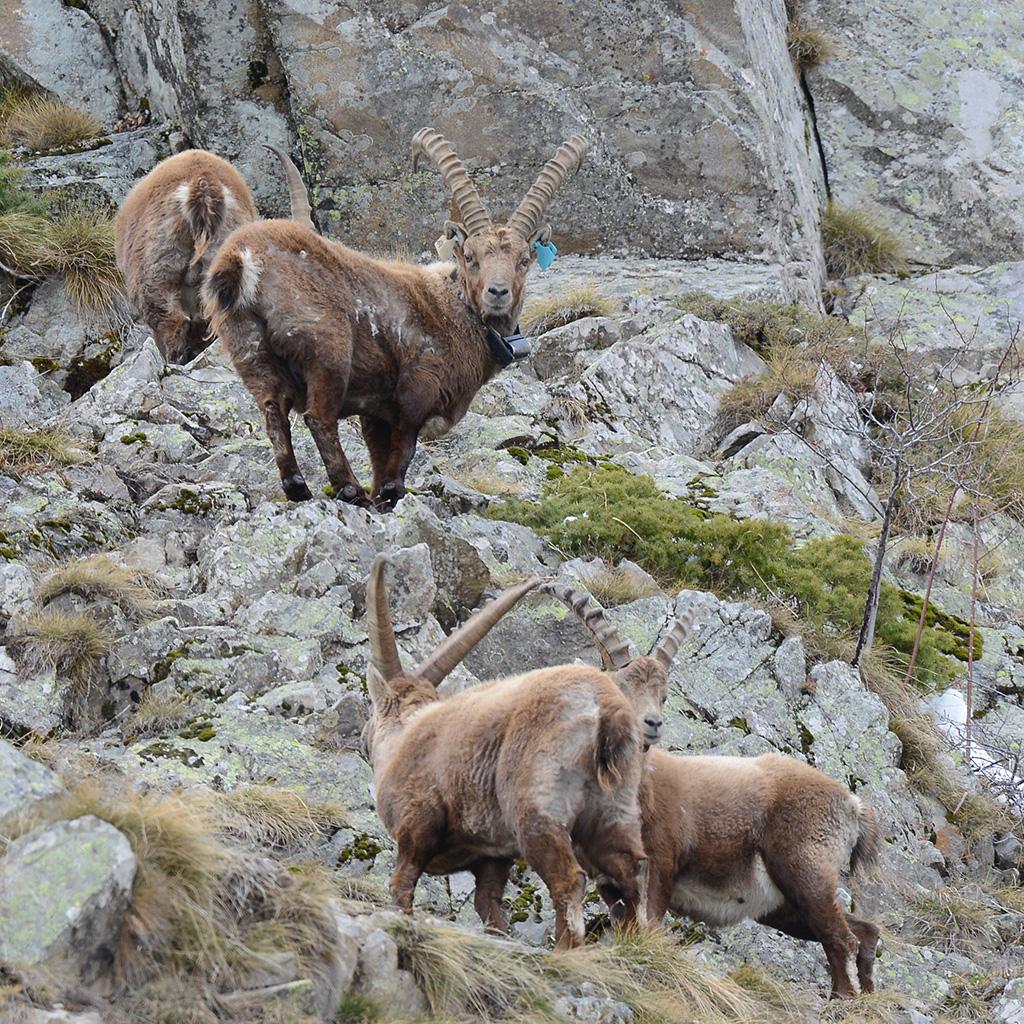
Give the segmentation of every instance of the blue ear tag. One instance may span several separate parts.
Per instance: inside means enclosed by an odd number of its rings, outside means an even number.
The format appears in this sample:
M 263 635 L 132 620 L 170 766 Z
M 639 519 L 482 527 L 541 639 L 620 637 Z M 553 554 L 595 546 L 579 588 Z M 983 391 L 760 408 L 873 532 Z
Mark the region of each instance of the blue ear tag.
M 533 243 L 537 258 L 537 263 L 542 270 L 546 270 L 555 261 L 557 254 L 557 249 L 553 242 L 543 244 L 538 240 Z

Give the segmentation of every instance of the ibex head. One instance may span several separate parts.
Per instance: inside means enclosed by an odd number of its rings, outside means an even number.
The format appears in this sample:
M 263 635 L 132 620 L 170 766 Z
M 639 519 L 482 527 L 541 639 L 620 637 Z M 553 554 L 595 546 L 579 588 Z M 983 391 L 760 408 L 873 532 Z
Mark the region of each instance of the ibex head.
M 680 618 L 673 619 L 668 631 L 648 655 L 632 656 L 628 645 L 606 618 L 603 610 L 589 594 L 563 583 L 554 581 L 543 584 L 542 591 L 556 597 L 569 606 L 592 635 L 599 652 L 604 670 L 610 673 L 634 708 L 642 726 L 645 749 L 660 741 L 663 724 L 663 709 L 668 693 L 668 672 L 679 646 L 692 629 L 693 613 L 689 610 Z
M 582 163 L 588 144 L 580 135 L 572 135 L 547 163 L 505 226 L 494 225 L 464 166 L 447 140 L 432 128 L 422 128 L 412 139 L 413 168 L 423 154 L 435 164 L 452 194 L 462 222 L 446 221 L 444 234 L 453 244 L 453 252 L 462 289 L 469 305 L 486 320 L 514 325 L 522 306 L 526 277 L 536 257 L 534 242 L 548 243 L 551 235 L 550 225 L 542 222 L 545 211 L 558 187 Z
M 507 590 L 481 609 L 450 635 L 411 673 L 406 673 L 401 661 L 391 620 L 384 574 L 389 562 L 386 556 L 378 554 L 372 565 L 367 586 L 367 628 L 371 651 L 371 661 L 367 671 L 367 686 L 374 711 L 363 738 L 372 764 L 378 746 L 400 731 L 405 717 L 417 708 L 440 699 L 436 688 L 521 598 L 542 581 L 535 577 Z

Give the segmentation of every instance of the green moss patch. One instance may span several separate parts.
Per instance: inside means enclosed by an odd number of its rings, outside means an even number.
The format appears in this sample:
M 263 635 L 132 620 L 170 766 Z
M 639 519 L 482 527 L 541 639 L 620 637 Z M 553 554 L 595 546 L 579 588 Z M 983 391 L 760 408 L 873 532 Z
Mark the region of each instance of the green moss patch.
M 613 563 L 628 557 L 671 588 L 690 587 L 709 590 L 726 597 L 783 600 L 807 626 L 831 637 L 851 637 L 859 628 L 871 575 L 871 562 L 856 539 L 844 536 L 817 538 L 797 547 L 787 526 L 763 520 L 737 520 L 722 514 L 710 514 L 687 502 L 664 495 L 650 477 L 635 476 L 619 466 L 605 463 L 597 466 L 581 465 L 557 479 L 548 481 L 538 502 L 510 501 L 490 508 L 489 516 L 530 525 L 567 554 L 597 556 Z M 917 667 L 918 681 L 932 686 L 946 683 L 960 673 L 960 661 L 967 659 L 967 622 L 932 608 L 929 613 Z M 878 643 L 894 650 L 904 662 L 910 657 L 922 599 L 883 582 L 876 635 Z M 981 632 L 975 637 L 975 657 L 981 657 Z

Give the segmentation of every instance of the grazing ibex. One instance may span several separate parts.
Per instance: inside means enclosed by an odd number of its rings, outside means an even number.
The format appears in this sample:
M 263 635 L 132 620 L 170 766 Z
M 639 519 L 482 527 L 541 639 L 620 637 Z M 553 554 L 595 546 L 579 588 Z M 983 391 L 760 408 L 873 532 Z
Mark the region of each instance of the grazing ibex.
M 166 159 L 134 185 L 122 204 L 115 222 L 117 264 L 125 281 L 127 298 L 152 331 L 156 342 L 166 361 L 181 363 L 189 361 L 210 344 L 209 326 L 201 312 L 199 294 L 201 282 L 218 248 L 234 229 L 257 220 L 257 209 L 247 184 L 232 164 L 204 150 L 189 150 Z M 276 147 L 270 147 L 285 167 L 292 204 L 292 218 L 311 226 L 309 207 L 300 175 L 285 153 Z
M 548 886 L 556 913 L 556 944 L 565 949 L 583 942 L 584 869 L 612 880 L 621 901 L 621 918 L 630 923 L 642 917 L 644 864 L 637 793 L 642 766 L 641 736 L 632 707 L 606 673 L 582 664 L 556 667 L 479 685 L 442 701 L 435 689 L 515 603 L 539 583 L 535 578 L 506 591 L 449 636 L 411 675 L 405 672 L 397 649 L 383 577 L 388 560 L 379 555 L 372 567 L 367 592 L 367 623 L 372 659 L 366 679 L 373 707 L 365 738 L 376 784 L 377 811 L 398 849 L 390 886 L 397 907 L 410 913 L 419 875 L 472 871 L 476 879 L 475 908 L 487 926 L 504 930 L 502 894 L 514 860 L 522 856 Z
M 339 443 L 338 422 L 343 417 L 359 414 L 373 472 L 372 504 L 390 510 L 405 493 L 405 476 L 422 428 L 441 434 L 462 419 L 477 391 L 496 371 L 529 351 L 515 332 L 527 275 L 536 256 L 534 242 L 547 243 L 551 230 L 541 219 L 557 188 L 585 157 L 586 141 L 573 135 L 548 162 L 506 225 L 494 225 L 465 169 L 447 140 L 427 127 L 413 137 L 414 163 L 423 154 L 437 166 L 459 209 L 462 223 L 446 222 L 445 231 L 455 262 L 421 266 L 372 258 L 285 221 L 268 221 L 242 227 L 227 240 L 215 259 L 203 290 L 205 312 L 264 416 L 285 494 L 295 501 L 312 497 L 294 456 L 289 420 L 292 408 L 304 414 L 336 496 L 351 503 L 371 505 Z
M 840 873 L 848 861 L 855 872 L 876 862 L 879 850 L 879 829 L 875 812 L 839 783 L 801 761 L 778 754 L 749 757 L 674 755 L 659 749 L 649 749 L 640 791 L 644 846 L 649 859 L 648 919 L 659 923 L 667 911 L 720 927 L 752 919 L 801 939 L 821 942 L 831 970 L 833 996 L 844 997 L 873 991 L 873 964 L 880 930 L 875 925 L 843 911 L 836 898 Z M 601 652 L 625 647 L 590 596 L 565 588 L 557 595 L 569 603 L 592 632 Z M 602 878 L 598 889 L 616 917 L 620 895 L 614 882 Z

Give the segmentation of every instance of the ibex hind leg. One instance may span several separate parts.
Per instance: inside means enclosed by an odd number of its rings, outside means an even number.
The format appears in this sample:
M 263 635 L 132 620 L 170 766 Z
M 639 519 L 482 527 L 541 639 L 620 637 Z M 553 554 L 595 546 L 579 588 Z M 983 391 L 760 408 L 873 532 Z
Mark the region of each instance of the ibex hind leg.
M 861 993 L 872 993 L 875 989 L 873 977 L 873 969 L 880 931 L 876 925 L 847 913 L 846 918 L 848 924 L 858 941 L 859 946 L 856 961 Z
M 836 899 L 838 873 L 831 865 L 815 864 L 800 850 L 783 852 L 766 851 L 762 854 L 770 877 L 795 913 L 786 921 L 781 913 L 767 915 L 762 922 L 799 937 L 812 937 L 822 944 L 832 977 L 832 998 L 856 997 L 860 990 L 857 968 L 859 943 Z
M 588 856 L 599 873 L 607 879 L 608 897 L 614 892 L 614 904 L 609 902 L 609 911 L 616 922 L 628 927 L 640 927 L 645 925 L 648 881 L 648 861 L 638 837 L 639 827 L 620 823 L 606 826 Z
M 264 418 L 267 435 L 272 445 L 285 496 L 294 501 L 309 500 L 313 496 L 298 466 L 293 447 L 289 416 L 295 397 L 293 385 L 282 371 L 278 363 L 262 346 L 262 331 L 257 323 L 247 317 L 236 315 L 226 320 L 221 329 L 221 337 L 243 382 L 255 399 Z
M 535 814 L 526 818 L 520 830 L 520 845 L 525 860 L 541 877 L 548 889 L 556 911 L 555 937 L 557 949 L 568 949 L 583 945 L 584 940 L 583 902 L 586 889 L 586 877 L 573 852 L 572 842 L 568 831 L 558 823 Z

